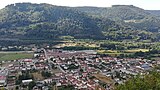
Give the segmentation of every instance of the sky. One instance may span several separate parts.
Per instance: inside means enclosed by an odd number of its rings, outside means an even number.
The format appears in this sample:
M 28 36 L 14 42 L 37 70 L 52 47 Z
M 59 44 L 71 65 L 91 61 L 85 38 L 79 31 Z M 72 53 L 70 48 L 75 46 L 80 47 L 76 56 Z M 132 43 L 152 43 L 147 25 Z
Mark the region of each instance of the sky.
M 78 6 L 89 6 L 104 7 L 110 7 L 112 5 L 132 5 L 148 10 L 160 10 L 160 0 L 1 0 L 0 5 L 0 9 L 5 7 L 5 6 L 9 4 L 20 3 L 24 2 L 39 3 L 46 3 L 56 5 L 65 6 L 69 6 L 73 7 Z

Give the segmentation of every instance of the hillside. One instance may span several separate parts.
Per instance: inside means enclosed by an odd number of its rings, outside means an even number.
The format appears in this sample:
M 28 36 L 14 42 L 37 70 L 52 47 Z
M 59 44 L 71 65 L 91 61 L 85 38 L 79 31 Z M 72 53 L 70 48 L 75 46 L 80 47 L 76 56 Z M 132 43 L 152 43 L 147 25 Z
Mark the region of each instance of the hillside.
M 105 8 L 89 7 L 81 7 L 75 8 L 78 10 L 82 12 L 84 12 L 92 16 L 97 17 L 103 18 L 107 18 L 120 23 L 123 25 L 129 25 L 132 29 L 143 30 L 149 31 L 152 32 L 158 32 L 159 29 L 160 31 L 160 26 L 159 28 L 160 22 L 160 18 L 157 17 L 152 13 L 138 7 L 136 7 L 132 5 L 114 5 L 111 7 Z
M 107 8 L 87 7 L 70 7 L 56 6 L 48 4 L 41 4 L 21 3 L 17 3 L 15 4 L 11 4 L 0 10 L 0 38 L 3 39 L 19 39 L 23 40 L 24 39 L 35 40 L 39 39 L 46 40 L 58 40 L 62 39 L 61 37 L 65 36 L 69 36 L 78 39 L 97 39 L 120 40 L 147 40 L 158 41 L 160 37 L 159 33 L 157 33 L 160 29 L 159 24 L 160 26 L 160 19 L 156 16 L 144 10 L 134 6 L 130 5 L 131 6 L 121 5 L 115 5 L 111 7 Z
M 8 5 L 0 11 L 0 34 L 2 38 L 4 37 L 13 38 L 17 38 L 36 39 L 56 39 L 60 37 L 61 36 L 72 36 L 76 38 L 88 38 L 97 39 L 101 39 L 105 38 L 101 31 L 103 30 L 102 27 L 106 29 L 110 28 L 111 27 L 118 26 L 115 22 L 108 19 L 101 19 L 89 17 L 89 16 L 85 14 L 75 10 L 70 9 L 66 7 L 55 6 L 47 4 L 40 4 L 22 3 L 18 3 L 16 4 Z M 105 27 L 102 26 L 107 26 Z
M 90 7 L 77 7 L 76 9 L 94 16 L 108 18 L 115 20 L 129 20 L 133 19 L 137 20 L 142 19 L 146 16 L 148 16 L 148 13 L 144 12 L 144 10 L 140 8 L 136 7 L 132 5 L 114 5 L 111 7 L 106 8 Z
M 152 14 L 160 17 L 160 10 L 148 10 L 146 11 Z

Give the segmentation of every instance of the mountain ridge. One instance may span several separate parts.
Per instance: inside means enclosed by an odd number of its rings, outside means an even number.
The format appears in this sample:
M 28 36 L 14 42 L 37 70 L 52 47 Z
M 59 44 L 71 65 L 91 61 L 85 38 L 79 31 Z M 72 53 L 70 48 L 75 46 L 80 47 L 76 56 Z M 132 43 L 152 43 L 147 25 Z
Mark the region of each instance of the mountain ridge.
M 60 39 L 61 36 L 71 36 L 78 39 L 102 39 L 117 40 L 132 39 L 141 40 L 149 39 L 152 40 L 159 40 L 159 34 L 157 34 L 158 30 L 160 30 L 158 17 L 153 15 L 150 13 L 140 8 L 139 8 L 132 5 L 125 6 L 127 5 L 115 5 L 111 7 L 107 8 L 89 7 L 75 7 L 57 6 L 49 4 L 43 4 L 21 3 L 17 3 L 15 4 L 11 4 L 0 10 L 0 37 L 3 38 L 9 38 L 32 39 Z M 155 36 L 154 38 L 151 36 Z

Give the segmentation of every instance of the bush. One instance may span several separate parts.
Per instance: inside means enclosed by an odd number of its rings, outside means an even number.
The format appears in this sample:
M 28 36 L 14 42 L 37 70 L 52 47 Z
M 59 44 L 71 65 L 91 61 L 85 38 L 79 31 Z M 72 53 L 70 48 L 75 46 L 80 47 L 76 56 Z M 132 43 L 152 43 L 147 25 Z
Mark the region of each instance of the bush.
M 159 78 L 160 74 L 159 72 L 153 72 L 155 71 L 151 72 L 150 74 L 146 75 L 143 76 L 139 75 L 136 77 L 134 77 L 123 84 L 117 86 L 115 90 L 160 90 L 160 76 Z
M 41 74 L 43 77 L 47 78 L 52 76 L 52 74 L 50 72 L 46 71 L 42 71 Z

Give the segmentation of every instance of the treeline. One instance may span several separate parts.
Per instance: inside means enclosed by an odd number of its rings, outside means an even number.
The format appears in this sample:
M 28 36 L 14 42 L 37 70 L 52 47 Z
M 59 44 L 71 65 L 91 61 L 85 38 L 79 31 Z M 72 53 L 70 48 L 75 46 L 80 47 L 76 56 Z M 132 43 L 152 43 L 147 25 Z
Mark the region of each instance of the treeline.
M 141 52 L 143 51 L 136 52 L 132 54 L 121 54 L 118 56 L 116 57 L 121 58 L 141 58 L 150 59 L 156 57 L 160 57 L 160 50 L 156 50 L 152 49 L 154 50 L 150 50 L 147 52 Z
M 160 76 L 159 78 L 160 74 L 160 73 L 155 71 L 150 72 L 149 74 L 145 75 L 139 75 L 135 77 L 133 77 L 123 84 L 121 84 L 117 86 L 116 86 L 115 90 L 160 90 Z
M 100 48 L 101 47 L 107 50 L 130 50 L 139 48 L 142 49 L 148 49 L 153 47 L 154 46 L 150 44 L 140 43 L 133 43 L 135 42 L 131 43 L 124 43 L 126 42 L 122 43 L 124 42 L 115 43 L 111 41 L 112 42 L 100 44 Z
M 18 46 L 29 45 L 33 44 L 38 45 L 46 44 L 50 44 L 54 45 L 62 43 L 59 39 L 58 41 L 56 40 L 52 41 L 54 40 L 42 40 L 36 39 L 38 40 L 33 39 L 29 40 L 30 39 L 26 40 L 0 40 L 0 45 L 3 46 Z
M 68 47 L 64 47 L 60 49 L 67 50 L 96 50 L 100 48 L 96 47 L 90 47 L 78 46 L 72 46 Z

